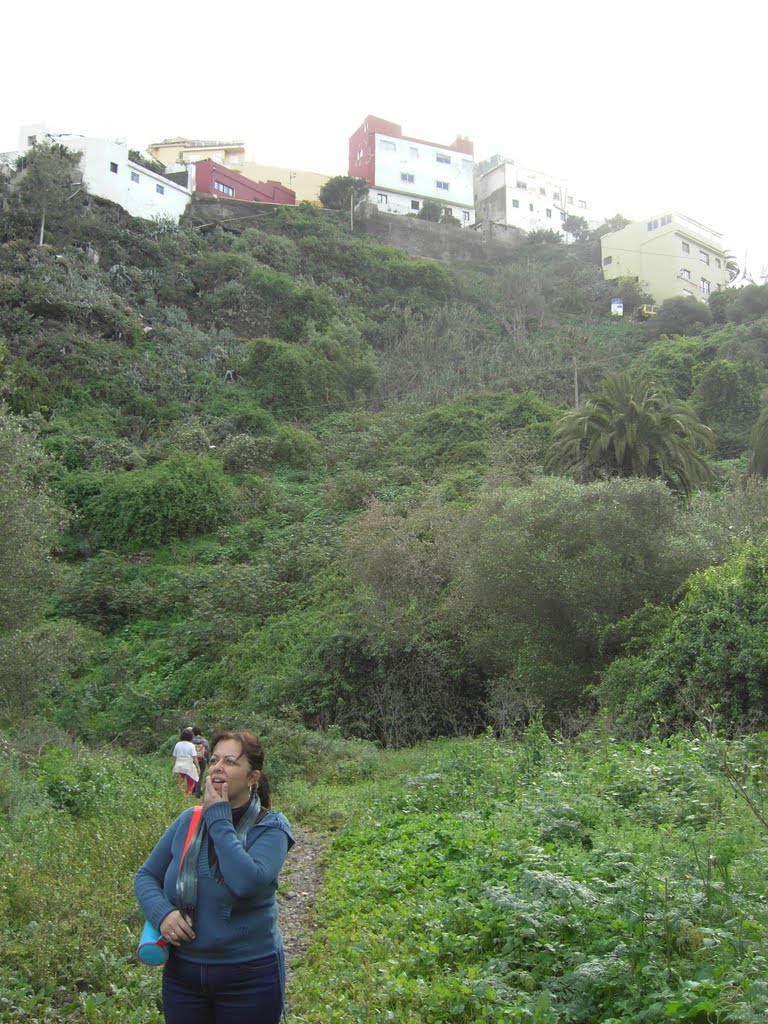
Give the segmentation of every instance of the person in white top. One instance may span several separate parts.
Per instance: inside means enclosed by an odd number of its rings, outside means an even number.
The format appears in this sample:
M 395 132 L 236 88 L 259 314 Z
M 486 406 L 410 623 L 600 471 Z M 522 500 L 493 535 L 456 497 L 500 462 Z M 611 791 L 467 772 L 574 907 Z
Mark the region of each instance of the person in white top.
M 192 728 L 185 728 L 180 735 L 180 740 L 176 744 L 173 751 L 174 763 L 173 771 L 177 776 L 177 781 L 186 788 L 186 794 L 191 795 L 199 778 L 199 763 L 196 749 L 192 741 L 194 734 Z

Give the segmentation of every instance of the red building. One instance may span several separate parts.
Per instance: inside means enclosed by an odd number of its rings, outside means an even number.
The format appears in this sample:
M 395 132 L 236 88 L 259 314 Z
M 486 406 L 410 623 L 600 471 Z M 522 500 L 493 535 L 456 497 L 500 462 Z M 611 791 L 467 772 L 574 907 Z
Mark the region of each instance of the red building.
M 403 135 L 401 126 L 397 124 L 375 116 L 369 115 L 349 140 L 349 150 L 348 173 L 352 176 L 364 177 L 372 186 L 377 185 L 376 174 L 376 134 L 401 140 L 417 146 L 424 146 L 457 152 L 473 157 L 473 144 L 469 139 L 458 137 L 452 144 L 443 146 L 438 143 Z
M 467 138 L 460 136 L 447 145 L 403 135 L 401 125 L 369 115 L 351 137 L 349 143 L 349 174 L 366 180 L 369 185 L 368 200 L 385 213 L 417 216 L 427 202 L 439 204 L 445 213 L 464 226 L 474 224 L 474 172 L 473 143 Z
M 190 187 L 193 191 L 213 195 L 218 197 L 283 205 L 296 205 L 296 192 L 275 181 L 256 182 L 224 165 L 208 159 L 189 165 Z

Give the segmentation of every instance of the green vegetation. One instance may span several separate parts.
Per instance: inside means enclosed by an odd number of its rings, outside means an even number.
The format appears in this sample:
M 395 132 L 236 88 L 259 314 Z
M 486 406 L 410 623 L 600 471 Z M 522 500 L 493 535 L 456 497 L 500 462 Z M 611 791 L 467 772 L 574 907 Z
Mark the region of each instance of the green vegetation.
M 146 751 L 192 705 L 212 722 L 296 707 L 306 726 L 335 724 L 347 734 L 399 746 L 427 737 L 525 720 L 533 707 L 544 707 L 548 723 L 587 721 L 597 708 L 595 684 L 618 652 L 603 632 L 646 606 L 668 606 L 689 575 L 737 554 L 739 538 L 755 537 L 765 513 L 762 485 L 754 485 L 740 531 L 730 529 L 755 438 L 754 467 L 762 465 L 761 416 L 768 364 L 764 293 L 753 289 L 719 299 L 708 335 L 647 339 L 651 327 L 613 320 L 590 240 L 550 246 L 530 239 L 498 266 L 446 268 L 350 233 L 343 211 L 285 207 L 238 233 L 129 220 L 88 197 L 49 220 L 52 245 L 35 245 L 14 211 L 23 191 L 11 182 L 0 253 L 0 377 L 6 430 L 28 449 L 35 476 L 19 487 L 19 470 L 4 464 L 9 521 L 40 525 L 34 553 L 7 532 L 9 565 L 15 558 L 27 600 L 40 595 L 17 634 L 0 636 L 0 656 L 7 667 L 7 725 L 23 707 L 95 743 L 115 737 Z M 547 477 L 555 467 L 568 469 L 580 484 Z M 715 486 L 712 501 L 696 488 Z
M 600 392 L 589 398 L 577 409 L 562 418 L 553 439 L 552 452 L 548 464 L 552 468 L 575 468 L 586 474 L 626 478 L 660 478 L 671 487 L 688 496 L 697 485 L 711 485 L 712 469 L 699 450 L 711 444 L 711 430 L 701 424 L 695 413 L 682 402 L 668 399 L 650 381 L 627 374 L 608 376 Z
M 704 732 L 702 738 L 619 742 L 600 729 L 570 742 L 552 742 L 535 721 L 518 743 L 454 739 L 390 754 L 330 733 L 306 732 L 295 722 L 262 720 L 267 746 L 277 754 L 278 803 L 294 822 L 335 831 L 315 940 L 291 987 L 292 1016 L 303 1024 L 409 1022 L 541 1021 L 545 1024 L 705 1022 L 755 1023 L 768 1013 L 764 955 L 768 920 L 761 894 L 766 865 L 765 828 L 728 780 L 744 785 L 756 811 L 765 809 L 765 776 L 766 736 L 726 744 Z M 0 842 L 15 855 L 0 862 L 0 1012 L 6 1021 L 46 1020 L 56 1024 L 159 1024 L 159 972 L 137 965 L 134 954 L 141 923 L 128 880 L 183 801 L 162 759 L 129 757 L 114 748 L 88 752 L 59 736 L 30 723 L 12 744 L 1 740 L 7 766 L 0 792 Z
M 303 1024 L 399 1021 L 412 1023 L 532 1021 L 542 1024 L 623 1024 L 675 1022 L 754 1024 L 768 1013 L 765 950 L 768 921 L 761 895 L 766 861 L 766 832 L 718 771 L 715 747 L 688 740 L 623 745 L 599 731 L 573 743 L 553 743 L 534 725 L 521 743 L 509 747 L 487 738 L 475 742 L 445 743 L 425 751 L 420 771 L 367 791 L 365 812 L 341 833 L 333 846 L 318 935 L 295 984 L 295 1017 Z M 750 754 L 743 745 L 733 745 L 728 756 L 738 759 Z M 765 752 L 765 735 L 750 753 L 760 759 Z
M 442 266 L 350 233 L 344 197 L 340 209 L 282 208 L 241 230 L 131 220 L 110 204 L 60 186 L 75 179 L 65 153 L 39 146 L 22 174 L 0 182 L 0 724 L 10 772 L 0 791 L 0 838 L 11 852 L 0 880 L 0 911 L 8 922 L 0 987 L 4 1020 L 153 1021 L 157 982 L 130 966 L 136 920 L 125 882 L 179 802 L 164 783 L 135 784 L 180 722 L 253 726 L 265 735 L 286 807 L 305 817 L 339 799 L 329 817 L 361 819 L 339 840 L 324 918 L 334 974 L 313 960 L 302 981 L 304 1020 L 618 1022 L 642 1021 L 753 1022 L 765 1015 L 759 947 L 765 920 L 756 893 L 763 848 L 717 770 L 676 733 L 716 713 L 733 738 L 767 726 L 766 670 L 768 286 L 718 293 L 707 308 L 673 305 L 644 325 L 612 319 L 592 234 L 530 237 L 498 264 Z M 572 739 L 601 713 L 616 736 L 553 743 L 531 730 L 522 746 L 440 740 L 445 736 L 519 735 L 531 721 Z M 729 747 L 760 775 L 758 734 Z M 628 309 L 642 299 L 636 282 L 620 282 Z M 70 905 L 52 890 L 61 877 L 74 878 Z M 421 759 L 424 773 L 411 785 L 401 775 Z M 622 741 L 650 736 L 648 752 Z M 119 834 L 126 813 L 139 824 Z M 350 784 L 329 795 L 329 779 Z

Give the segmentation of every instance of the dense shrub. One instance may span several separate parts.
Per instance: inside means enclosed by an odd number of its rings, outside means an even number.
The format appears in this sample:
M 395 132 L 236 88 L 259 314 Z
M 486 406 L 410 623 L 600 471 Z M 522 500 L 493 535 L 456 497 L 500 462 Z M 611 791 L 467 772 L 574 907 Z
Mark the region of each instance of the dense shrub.
M 120 548 L 161 544 L 175 537 L 188 537 L 213 530 L 228 520 L 234 499 L 234 491 L 224 476 L 221 464 L 214 459 L 204 456 L 176 454 L 164 462 L 144 470 L 115 474 L 105 478 L 99 492 L 84 503 L 82 514 L 83 524 L 99 546 Z
M 596 693 L 627 729 L 647 729 L 654 718 L 660 715 L 668 730 L 693 720 L 716 704 L 721 718 L 732 726 L 764 727 L 768 721 L 768 540 L 747 544 L 731 560 L 692 576 L 679 603 L 668 608 L 640 611 L 616 627 L 612 642 L 620 641 L 624 653 L 603 672 Z

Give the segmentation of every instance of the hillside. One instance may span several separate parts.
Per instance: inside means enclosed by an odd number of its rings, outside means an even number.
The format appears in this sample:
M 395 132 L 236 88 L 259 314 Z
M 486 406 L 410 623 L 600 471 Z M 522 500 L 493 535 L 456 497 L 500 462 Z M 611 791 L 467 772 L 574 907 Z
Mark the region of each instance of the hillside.
M 238 229 L 137 221 L 87 195 L 0 189 L 0 750 L 7 767 L 0 785 L 0 877 L 0 1018 L 18 1022 L 157 1024 L 160 974 L 133 963 L 141 921 L 129 881 L 184 800 L 170 778 L 168 753 L 182 723 L 253 728 L 264 740 L 278 803 L 301 833 L 331 835 L 311 947 L 302 904 L 285 917 L 292 953 L 291 1014 L 302 1023 L 537 1021 L 541 1024 L 750 1023 L 765 1020 L 765 729 L 768 722 L 768 411 L 768 287 L 719 294 L 708 305 L 671 302 L 648 324 L 611 319 L 593 240 L 566 246 L 547 237 L 531 238 L 498 263 L 441 265 L 350 233 L 343 216 L 307 207 L 278 210 Z M 641 294 L 628 282 L 624 306 L 633 308 Z M 45 212 L 45 245 L 34 244 Z
M 653 339 L 646 327 L 608 316 L 611 291 L 601 278 L 591 241 L 567 246 L 533 238 L 498 265 L 443 266 L 349 233 L 344 216 L 304 206 L 278 209 L 239 231 L 133 220 L 110 204 L 90 199 L 48 220 L 47 245 L 33 244 L 31 210 L 6 204 L 0 253 L 0 327 L 7 475 L 19 495 L 7 506 L 20 538 L 6 544 L 6 567 L 25 583 L 27 598 L 10 588 L 0 652 L 5 671 L 1 709 L 5 724 L 36 713 L 90 741 L 120 736 L 122 742 L 147 751 L 192 713 L 209 723 L 295 714 L 304 722 L 398 745 L 437 734 L 506 726 L 540 704 L 560 726 L 587 718 L 595 707 L 590 688 L 619 646 L 604 643 L 604 630 L 647 604 L 663 607 L 693 573 L 735 554 L 734 541 L 758 540 L 767 504 L 759 481 L 740 491 L 768 370 L 768 325 L 762 288 L 719 302 L 714 323 L 692 336 Z M 598 388 L 606 374 L 639 367 L 693 407 L 714 432 L 717 492 L 681 504 L 664 485 L 645 480 L 575 482 L 544 472 L 554 426 L 575 398 Z M 37 515 L 39 543 L 24 537 L 24 523 Z M 757 693 L 748 713 L 763 713 Z

